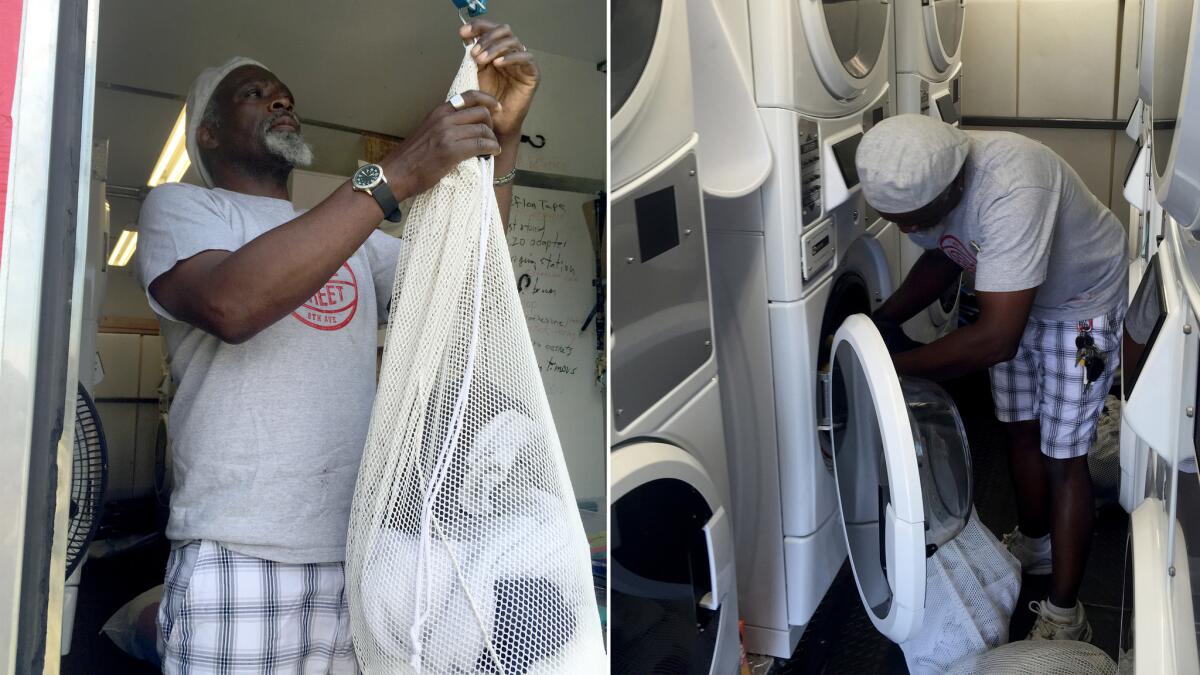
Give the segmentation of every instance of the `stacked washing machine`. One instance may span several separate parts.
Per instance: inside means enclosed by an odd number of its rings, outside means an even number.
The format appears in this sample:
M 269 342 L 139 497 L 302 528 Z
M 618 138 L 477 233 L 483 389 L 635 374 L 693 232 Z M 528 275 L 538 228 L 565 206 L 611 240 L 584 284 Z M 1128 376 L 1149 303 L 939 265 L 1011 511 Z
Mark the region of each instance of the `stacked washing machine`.
M 733 501 L 739 597 L 747 651 L 788 658 L 845 559 L 849 537 L 856 582 L 873 623 L 889 638 L 902 641 L 920 626 L 924 597 L 924 510 L 914 446 L 915 429 L 903 407 L 906 399 L 880 336 L 866 317 L 890 294 L 898 258 L 896 226 L 869 216 L 859 185 L 854 155 L 864 132 L 892 112 L 889 83 L 893 5 L 880 1 L 718 0 L 715 6 L 742 73 L 753 86 L 754 98 L 774 162 L 764 185 L 743 196 L 706 195 L 704 205 L 712 269 L 713 303 Z
M 686 0 L 615 0 L 611 1 L 612 53 L 611 363 L 610 584 L 611 663 L 613 672 L 733 673 L 739 661 L 738 609 L 727 463 L 713 331 L 704 222 L 693 108 Z
M 963 0 L 927 0 L 919 2 L 895 2 L 895 57 L 893 62 L 892 79 L 897 114 L 924 114 L 957 126 L 960 118 L 960 91 L 962 39 L 965 10 Z M 905 332 L 913 339 L 927 343 L 944 335 L 956 326 L 959 284 L 953 284 L 939 300 L 905 324 Z M 898 275 L 901 280 L 925 251 L 902 235 L 899 247 Z
M 869 232 L 854 157 L 865 127 L 888 114 L 891 5 L 877 1 L 733 0 L 718 3 L 724 22 L 753 83 L 754 96 L 774 160 L 773 170 L 761 188 L 739 199 L 705 199 L 726 429 L 729 449 L 739 594 L 747 650 L 787 658 L 846 557 L 829 450 L 819 442 L 820 369 L 828 363 L 832 333 L 848 315 L 873 311 L 893 289 L 887 249 Z
M 1153 260 L 1163 233 L 1163 210 L 1156 197 L 1151 168 L 1154 135 L 1150 104 L 1153 98 L 1153 80 L 1155 52 L 1155 21 L 1157 0 L 1143 0 L 1141 11 L 1141 29 L 1139 39 L 1138 69 L 1139 85 L 1138 98 L 1127 122 L 1126 133 L 1136 146 L 1124 176 L 1123 195 L 1130 205 L 1129 252 L 1131 259 L 1128 276 L 1129 300 L 1133 299 L 1142 283 L 1155 284 L 1156 280 L 1146 278 L 1148 271 L 1154 270 Z M 1146 477 L 1151 453 L 1148 447 L 1129 426 L 1123 417 L 1120 438 L 1120 463 L 1121 469 L 1119 502 L 1131 514 L 1145 497 Z M 1123 385 L 1126 397 L 1132 383 L 1131 374 L 1137 365 L 1129 355 L 1123 357 Z
M 1142 144 L 1130 181 L 1145 181 L 1147 218 L 1138 227 L 1145 235 L 1134 240 L 1135 262 L 1130 275 L 1139 279 L 1127 317 L 1123 385 L 1122 432 L 1135 438 L 1122 437 L 1122 504 L 1131 509 L 1132 574 L 1127 575 L 1126 603 L 1132 610 L 1132 629 L 1122 639 L 1137 672 L 1200 673 L 1195 612 L 1200 599 L 1200 481 L 1196 466 L 1196 449 L 1200 444 L 1200 426 L 1197 421 L 1200 346 L 1195 328 L 1200 317 L 1200 113 L 1200 27 L 1200 7 L 1195 0 L 1150 0 L 1144 4 L 1143 57 L 1141 62 Z

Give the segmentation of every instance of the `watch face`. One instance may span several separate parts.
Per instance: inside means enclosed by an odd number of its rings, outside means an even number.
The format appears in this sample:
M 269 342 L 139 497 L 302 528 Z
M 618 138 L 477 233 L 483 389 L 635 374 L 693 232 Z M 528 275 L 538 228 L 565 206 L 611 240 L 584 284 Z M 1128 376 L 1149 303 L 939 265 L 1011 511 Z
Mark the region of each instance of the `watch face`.
M 354 187 L 361 188 L 367 188 L 376 184 L 381 177 L 381 171 L 379 166 L 372 164 L 361 167 L 355 174 L 353 180 Z

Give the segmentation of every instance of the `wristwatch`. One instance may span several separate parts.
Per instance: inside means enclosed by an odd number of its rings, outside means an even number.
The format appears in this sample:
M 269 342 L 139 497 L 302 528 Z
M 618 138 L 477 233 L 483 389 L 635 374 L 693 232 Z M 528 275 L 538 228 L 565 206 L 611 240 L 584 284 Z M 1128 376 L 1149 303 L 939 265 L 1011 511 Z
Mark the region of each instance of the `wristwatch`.
M 377 164 L 368 164 L 359 168 L 354 174 L 351 180 L 351 185 L 354 190 L 368 193 L 377 201 L 388 221 L 399 222 L 402 216 L 398 203 L 383 173 L 382 167 Z

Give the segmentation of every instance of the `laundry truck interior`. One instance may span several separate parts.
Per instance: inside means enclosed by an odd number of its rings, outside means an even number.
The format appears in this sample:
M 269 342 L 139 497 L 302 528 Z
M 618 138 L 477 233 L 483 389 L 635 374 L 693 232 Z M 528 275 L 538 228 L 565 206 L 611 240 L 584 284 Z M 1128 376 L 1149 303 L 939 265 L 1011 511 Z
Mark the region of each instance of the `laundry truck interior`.
M 950 656 L 984 659 L 962 672 L 989 672 L 988 662 L 1034 672 L 1115 672 L 1118 659 L 1142 672 L 1197 672 L 1195 657 L 1183 655 L 1166 667 L 1131 642 L 1177 629 L 1180 646 L 1195 645 L 1190 596 L 1167 609 L 1151 604 L 1182 584 L 1177 570 L 1168 573 L 1167 523 L 1170 485 L 1167 463 L 1123 419 L 1122 376 L 1116 376 L 1087 457 L 1096 504 L 1094 533 L 1078 597 L 1091 622 L 1090 644 L 1025 640 L 1047 596 L 1050 576 L 1020 573 L 1000 537 L 1016 527 L 1016 501 L 1003 428 L 997 420 L 986 370 L 926 388 L 898 376 L 879 330 L 868 319 L 898 287 L 923 252 L 865 200 L 855 157 L 866 133 L 897 115 L 923 115 L 968 132 L 1012 132 L 1053 149 L 1130 235 L 1128 255 L 1145 269 L 1166 227 L 1145 156 L 1153 129 L 1173 124 L 1149 110 L 1149 67 L 1167 61 L 1184 82 L 1193 0 L 653 0 L 612 0 L 612 21 L 613 373 L 611 596 L 614 672 L 879 672 L 947 672 Z M 971 274 L 967 274 L 903 326 L 904 337 L 927 343 L 978 321 L 980 304 Z M 1156 524 L 1127 555 L 1130 518 L 1153 485 Z M 1154 586 L 1131 601 L 1136 558 L 1155 568 Z M 1186 410 L 1189 379 L 1154 410 Z M 1171 623 L 1131 623 L 1153 613 L 1172 615 Z M 1167 31 L 1173 46 L 1155 51 L 1156 36 Z M 709 410 L 714 385 L 721 399 L 720 414 Z M 1191 453 L 1191 436 L 1170 441 Z
M 170 545 L 163 535 L 172 486 L 171 406 L 174 388 L 157 317 L 137 279 L 139 210 L 152 187 L 168 182 L 201 183 L 183 145 L 184 100 L 199 71 L 241 54 L 264 63 L 290 88 L 314 161 L 291 175 L 290 198 L 296 208 L 310 208 L 343 183 L 365 162 L 376 162 L 444 98 L 463 56 L 459 9 L 449 0 L 375 0 L 349 5 L 322 2 L 190 3 L 4 0 L 6 36 L 20 43 L 21 61 L 14 61 L 17 127 L 11 154 L 14 167 L 0 265 L 0 339 L 5 487 L 7 520 L 0 672 L 156 673 L 154 616 Z M 508 231 L 514 270 L 574 489 L 596 559 L 596 591 L 603 605 L 605 450 L 603 303 L 596 281 L 602 273 L 606 155 L 605 127 L 606 51 L 603 3 L 492 0 L 486 19 L 511 24 L 540 66 L 542 83 L 524 125 Z M 312 320 L 355 313 L 356 286 L 320 292 L 302 308 Z M 30 454 L 54 458 L 47 434 L 65 401 L 66 439 L 55 464 L 30 460 Z M 382 223 L 385 234 L 403 238 L 404 221 Z M 47 213 L 63 215 L 58 228 L 47 226 Z M 65 215 L 79 208 L 79 221 L 66 225 Z

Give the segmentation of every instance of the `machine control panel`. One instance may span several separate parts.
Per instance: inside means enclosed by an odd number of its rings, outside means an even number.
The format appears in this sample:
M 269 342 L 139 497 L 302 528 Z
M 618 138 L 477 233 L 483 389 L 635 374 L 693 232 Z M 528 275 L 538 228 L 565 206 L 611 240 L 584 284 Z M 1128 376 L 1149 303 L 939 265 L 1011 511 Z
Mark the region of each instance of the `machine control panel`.
M 828 263 L 835 257 L 836 250 L 832 220 L 828 219 L 808 230 L 801 238 L 802 254 L 802 275 L 805 282 L 809 281 Z
M 806 226 L 812 223 L 819 217 L 822 210 L 821 185 L 821 153 L 819 136 L 816 124 L 807 120 L 800 120 L 798 134 L 800 164 L 802 223 Z

